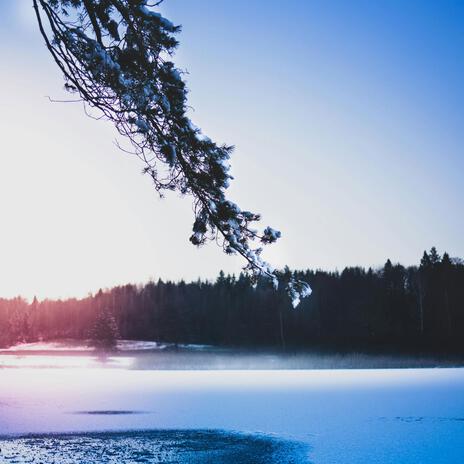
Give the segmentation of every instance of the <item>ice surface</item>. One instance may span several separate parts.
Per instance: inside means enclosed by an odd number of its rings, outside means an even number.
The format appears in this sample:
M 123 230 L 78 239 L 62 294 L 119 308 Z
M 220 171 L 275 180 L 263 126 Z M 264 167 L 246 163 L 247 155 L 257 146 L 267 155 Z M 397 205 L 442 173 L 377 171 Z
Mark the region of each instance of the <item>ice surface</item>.
M 309 458 L 311 463 L 364 464 L 390 463 L 413 464 L 462 464 L 464 458 L 464 369 L 321 370 L 225 371 L 163 371 L 89 368 L 35 369 L 0 369 L 0 434 L 9 437 L 30 433 L 34 434 L 76 432 L 147 430 L 182 430 L 195 431 L 208 430 L 241 432 L 301 442 L 309 447 Z M 24 446 L 15 441 L 13 447 Z
M 306 448 L 300 444 L 264 436 L 212 431 L 197 431 L 174 430 L 166 431 L 111 433 L 25 437 L 21 439 L 0 440 L 0 445 L 4 458 L 7 462 L 60 464 L 101 463 L 116 464 L 137 462 L 190 464 L 215 463 L 231 464 L 244 463 L 266 464 L 271 463 L 277 464 L 304 463 L 308 462 Z

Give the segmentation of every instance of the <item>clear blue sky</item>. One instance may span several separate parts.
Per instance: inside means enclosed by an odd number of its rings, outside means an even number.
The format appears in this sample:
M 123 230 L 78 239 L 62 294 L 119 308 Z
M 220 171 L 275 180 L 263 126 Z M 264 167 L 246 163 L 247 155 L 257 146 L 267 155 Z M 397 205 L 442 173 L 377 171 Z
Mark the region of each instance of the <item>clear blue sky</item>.
M 231 164 L 235 178 L 229 195 L 243 207 L 263 213 L 263 222 L 281 230 L 284 237 L 264 255 L 275 265 L 307 268 L 341 269 L 346 265 L 381 266 L 387 258 L 407 264 L 417 263 L 423 250 L 434 245 L 454 256 L 464 256 L 463 174 L 464 110 L 464 3 L 447 1 L 246 1 L 166 0 L 161 9 L 167 17 L 183 26 L 176 63 L 188 72 L 192 118 L 213 140 L 237 145 Z M 112 143 L 114 134 L 108 125 L 87 119 L 79 105 L 49 103 L 43 96 L 61 97 L 62 79 L 43 46 L 32 15 L 31 0 L 5 0 L 0 3 L 1 103 L 0 208 L 3 220 L 0 235 L 0 295 L 76 296 L 118 283 L 141 282 L 151 278 L 213 278 L 221 268 L 233 273 L 240 270 L 241 260 L 225 256 L 214 244 L 198 250 L 187 243 L 192 221 L 190 201 L 172 196 L 160 202 L 136 160 L 118 152 Z

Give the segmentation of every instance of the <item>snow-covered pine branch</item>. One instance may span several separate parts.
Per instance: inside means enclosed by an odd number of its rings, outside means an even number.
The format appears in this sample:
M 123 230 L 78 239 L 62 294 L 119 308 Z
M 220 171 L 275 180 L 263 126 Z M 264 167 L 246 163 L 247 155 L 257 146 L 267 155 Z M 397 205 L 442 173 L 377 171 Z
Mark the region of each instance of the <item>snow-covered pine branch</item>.
M 261 235 L 250 226 L 260 219 L 259 215 L 242 209 L 226 198 L 225 193 L 231 179 L 229 160 L 233 147 L 215 143 L 194 126 L 187 116 L 187 90 L 180 71 L 170 59 L 178 43 L 174 35 L 181 29 L 152 8 L 161 2 L 150 3 L 145 0 L 33 0 L 39 27 L 48 48 L 64 76 L 66 89 L 77 94 L 86 105 L 101 112 L 101 116 L 113 122 L 119 133 L 129 139 L 133 152 L 145 163 L 144 172 L 150 175 L 158 192 L 173 190 L 193 196 L 195 217 L 190 241 L 198 246 L 210 239 L 220 238 L 225 253 L 242 255 L 247 262 L 245 269 L 256 278 L 261 275 L 267 276 L 277 288 L 278 279 L 274 269 L 261 258 L 261 247 L 253 243 L 266 244 L 275 242 L 281 234 L 268 226 Z M 310 286 L 304 282 L 291 281 L 286 287 L 295 307 L 301 298 L 311 294 Z

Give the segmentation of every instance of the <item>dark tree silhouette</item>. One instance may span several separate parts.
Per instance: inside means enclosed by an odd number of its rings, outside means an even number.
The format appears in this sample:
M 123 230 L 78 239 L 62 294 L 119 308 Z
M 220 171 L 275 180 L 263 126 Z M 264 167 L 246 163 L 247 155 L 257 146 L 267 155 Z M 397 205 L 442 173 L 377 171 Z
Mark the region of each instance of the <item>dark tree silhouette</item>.
M 119 337 L 119 331 L 114 315 L 107 309 L 97 311 L 95 322 L 90 332 L 90 337 L 91 345 L 98 349 L 107 350 L 111 350 L 115 348 Z
M 423 260 L 421 266 L 403 266 L 389 261 L 378 270 L 349 267 L 340 272 L 311 271 L 297 272 L 284 269 L 282 279 L 296 278 L 309 281 L 314 290 L 312 298 L 302 301 L 302 311 L 293 311 L 283 289 L 275 291 L 263 277 L 255 286 L 249 276 L 243 273 L 236 277 L 220 273 L 215 282 L 150 282 L 142 286 L 127 285 L 102 291 L 82 299 L 34 301 L 30 304 L 22 298 L 0 299 L 0 344 L 6 345 L 24 341 L 72 338 L 86 340 L 92 331 L 94 339 L 105 344 L 114 342 L 117 336 L 125 339 L 152 340 L 177 344 L 188 343 L 252 347 L 297 348 L 321 348 L 340 351 L 359 350 L 396 352 L 401 351 L 464 354 L 464 262 L 444 253 L 440 261 Z
M 241 255 L 247 262 L 246 269 L 255 280 L 260 276 L 267 276 L 277 288 L 278 278 L 272 267 L 261 258 L 262 246 L 276 241 L 282 234 L 268 226 L 260 233 L 251 226 L 260 219 L 260 215 L 240 208 L 226 197 L 225 193 L 231 179 L 229 160 L 233 147 L 215 143 L 194 126 L 187 115 L 187 90 L 180 70 L 176 68 L 171 58 L 178 43 L 174 35 L 181 29 L 173 24 L 154 9 L 162 0 L 149 5 L 147 0 L 33 0 L 40 31 L 51 54 L 64 75 L 66 89 L 76 94 L 94 117 L 107 119 L 113 123 L 120 134 L 130 141 L 130 152 L 135 154 L 144 162 L 144 172 L 151 176 L 157 191 L 174 190 L 193 196 L 195 217 L 190 241 L 197 246 L 203 244 L 209 239 L 219 240 L 226 253 Z M 292 279 L 286 283 L 286 289 L 294 305 L 311 292 L 309 285 L 301 280 Z

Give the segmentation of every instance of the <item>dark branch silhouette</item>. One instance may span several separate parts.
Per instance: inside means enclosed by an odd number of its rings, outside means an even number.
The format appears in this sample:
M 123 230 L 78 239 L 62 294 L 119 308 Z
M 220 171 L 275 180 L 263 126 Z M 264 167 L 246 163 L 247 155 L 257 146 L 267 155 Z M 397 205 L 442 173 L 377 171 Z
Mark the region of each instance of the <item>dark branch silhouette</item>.
M 262 246 L 275 242 L 281 233 L 267 226 L 261 234 L 251 226 L 260 219 L 260 215 L 242 209 L 226 198 L 225 193 L 231 180 L 229 160 L 233 147 L 217 144 L 203 134 L 187 117 L 187 90 L 180 70 L 176 68 L 171 58 L 178 43 L 174 35 L 181 30 L 152 8 L 162 2 L 149 5 L 146 0 L 33 0 L 40 31 L 51 54 L 64 76 L 66 89 L 80 97 L 90 109 L 113 123 L 120 134 L 130 141 L 131 150 L 144 162 L 144 172 L 150 175 L 157 191 L 161 194 L 165 191 L 175 191 L 193 196 L 195 217 L 190 241 L 195 245 L 202 245 L 208 240 L 219 240 L 226 254 L 240 254 L 247 262 L 246 269 L 255 281 L 260 276 L 267 276 L 277 288 L 279 281 L 273 268 L 261 258 Z M 294 305 L 311 293 L 309 285 L 303 281 L 289 280 L 286 284 L 286 289 Z

